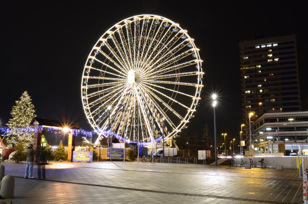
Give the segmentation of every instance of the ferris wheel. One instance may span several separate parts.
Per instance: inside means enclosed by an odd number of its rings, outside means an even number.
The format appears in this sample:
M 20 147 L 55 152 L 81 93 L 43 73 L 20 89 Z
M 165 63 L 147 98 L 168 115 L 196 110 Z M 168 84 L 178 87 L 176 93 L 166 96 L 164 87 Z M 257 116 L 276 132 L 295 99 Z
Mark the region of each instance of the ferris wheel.
M 187 30 L 182 29 L 180 25 L 164 17 L 155 15 L 136 15 L 123 20 L 114 25 L 101 36 L 92 49 L 85 64 L 82 76 L 81 89 L 81 96 L 85 114 L 93 129 L 97 131 L 100 137 L 114 136 L 129 142 L 158 142 L 161 138 L 168 139 L 177 135 L 187 124 L 194 115 L 200 99 L 201 91 L 203 87 L 203 78 L 202 61 L 199 55 L 199 50 L 194 43 L 194 39 L 189 36 Z

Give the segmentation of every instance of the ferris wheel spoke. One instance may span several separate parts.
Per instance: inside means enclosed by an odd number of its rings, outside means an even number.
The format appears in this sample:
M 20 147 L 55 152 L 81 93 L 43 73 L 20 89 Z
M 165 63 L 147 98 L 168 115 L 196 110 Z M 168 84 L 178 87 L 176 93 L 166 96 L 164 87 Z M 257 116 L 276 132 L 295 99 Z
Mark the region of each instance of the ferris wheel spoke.
M 137 50 L 138 48 L 137 57 L 137 67 L 140 67 L 141 62 L 142 58 L 142 51 L 144 47 L 145 41 L 145 37 L 147 33 L 148 29 L 149 20 L 147 19 L 146 19 L 142 21 L 142 26 L 140 31 L 139 42 L 138 40 L 138 45 Z
M 170 92 L 180 94 L 187 97 L 192 98 L 194 98 L 194 95 L 187 94 L 183 92 L 178 91 L 173 89 L 171 89 L 161 86 L 154 84 L 146 83 L 145 81 L 145 83 L 147 86 L 148 87 L 154 86 L 155 87 L 166 90 Z
M 167 81 L 151 80 L 144 80 L 145 82 L 149 82 L 153 84 L 169 84 L 174 85 L 187 86 L 198 87 L 199 84 L 195 83 L 183 82 L 171 81 Z
M 91 114 L 92 118 L 97 118 L 94 121 L 97 126 L 99 127 L 102 122 L 103 122 L 103 118 L 101 117 L 105 117 L 105 114 L 107 110 L 107 106 L 116 102 L 119 100 L 120 96 L 118 96 L 114 99 L 112 98 L 106 101 L 97 108 L 91 112 L 93 113 Z M 110 100 L 113 99 L 112 101 Z
M 154 47 L 152 52 L 151 54 L 146 61 L 145 64 L 152 64 L 155 59 L 157 56 L 158 54 L 159 56 L 159 51 L 164 47 L 164 43 L 166 43 L 169 38 L 170 38 L 173 33 L 171 29 L 172 28 L 170 25 L 169 27 L 162 37 L 158 40 L 158 42 L 155 47 Z M 153 56 L 155 57 L 152 57 Z
M 90 70 L 87 72 L 91 72 L 91 70 L 93 70 L 97 71 L 101 73 L 112 75 L 119 78 L 123 78 L 127 77 L 123 74 L 120 75 L 115 73 L 100 69 L 101 68 L 97 68 L 92 66 L 86 66 L 86 68 L 85 66 L 86 70 Z
M 141 55 L 141 59 L 140 62 L 141 62 L 139 66 L 142 67 L 144 66 L 144 63 L 146 59 L 147 53 L 150 47 L 151 41 L 152 43 L 154 39 L 153 38 L 155 32 L 157 27 L 154 23 L 154 21 L 152 21 L 152 22 L 149 29 L 147 36 L 144 43 L 143 50 Z
M 123 92 L 120 94 L 116 100 L 111 102 L 111 106 L 114 106 L 113 110 L 111 114 L 110 115 L 110 119 L 111 117 L 114 124 L 111 128 L 112 129 L 116 128 L 119 124 L 120 119 L 122 114 L 123 114 L 123 106 L 126 104 L 127 100 L 127 95 L 129 91 L 128 88 L 125 88 Z M 102 129 L 104 129 L 105 130 L 109 124 L 109 121 L 106 121 L 102 127 Z M 115 102 L 116 104 L 114 107 Z
M 175 124 L 172 121 L 168 116 L 158 104 L 156 100 L 150 95 L 147 94 L 147 95 L 154 104 L 155 108 L 157 109 L 159 113 L 162 117 L 163 118 L 165 119 L 172 128 L 176 128 Z M 160 103 L 164 103 L 163 100 L 157 97 L 155 97 Z M 161 117 L 156 117 L 156 121 L 159 121 L 160 122 Z M 145 91 L 142 92 L 146 93 Z
M 123 81 L 124 83 L 126 79 L 121 78 L 123 79 L 109 77 L 97 76 L 86 76 L 83 78 L 88 79 L 96 79 L 100 80 L 115 81 L 119 81 L 123 83 Z
M 173 97 L 170 97 L 163 93 L 151 87 L 146 85 L 146 87 L 157 93 L 162 96 L 163 96 L 168 99 L 178 104 L 187 109 L 189 109 L 189 107 L 172 98 Z
M 133 68 L 134 68 L 134 58 L 133 54 L 134 56 L 133 40 L 133 36 L 131 27 L 133 22 L 129 21 L 124 22 L 126 23 L 126 30 L 128 45 L 128 50 L 130 59 L 130 63 Z
M 155 105 L 155 101 L 152 101 L 152 100 L 148 95 L 147 93 L 141 90 L 140 92 L 142 96 L 143 100 L 144 103 L 148 113 L 148 116 L 150 120 L 152 129 L 155 133 L 156 136 L 158 133 L 158 131 L 156 127 L 157 125 L 158 127 L 161 131 L 162 132 L 161 124 L 160 124 L 163 119 L 163 118 L 159 116 L 161 115 L 157 113 L 158 110 L 156 106 Z
M 96 58 L 92 57 L 94 61 L 96 61 L 106 67 L 116 72 L 125 76 L 126 74 L 124 70 L 122 69 L 124 68 L 120 68 L 120 71 L 117 69 L 113 67 L 108 64 L 107 64 Z M 89 58 L 91 58 L 90 56 Z
M 175 54 L 189 44 L 189 40 L 185 40 L 179 43 L 178 45 L 174 46 L 181 38 L 183 36 L 182 32 L 181 34 L 177 33 L 176 35 L 172 37 L 168 43 L 162 47 L 161 48 L 158 52 L 153 58 L 152 61 L 155 61 L 155 63 L 152 63 L 146 67 L 149 67 L 146 69 L 149 69 L 157 64 L 167 60 L 168 59 L 173 55 Z
M 110 83 L 97 84 L 93 84 L 85 86 L 82 87 L 85 88 L 90 89 L 95 88 L 99 88 L 111 86 L 116 86 L 120 84 L 121 84 L 122 86 L 123 82 L 108 82 Z
M 141 111 L 142 117 L 143 115 L 143 120 L 145 121 L 148 132 L 152 142 L 154 142 L 154 138 L 151 126 L 149 120 L 148 120 L 146 111 L 143 102 L 142 104 L 142 100 L 138 93 L 137 89 L 135 87 L 135 90 L 137 94 L 138 103 Z
M 128 67 L 129 67 L 131 70 L 133 65 L 131 64 L 132 62 L 130 59 L 129 55 L 130 51 L 128 47 L 128 45 L 129 41 L 127 44 L 127 41 L 122 29 L 123 27 L 124 26 L 119 26 L 118 31 L 121 42 L 121 43 L 124 53 L 123 53 L 127 62 Z
M 88 105 L 91 109 L 92 107 L 97 105 L 97 104 L 110 99 L 111 98 L 115 97 L 117 94 L 116 95 L 117 91 L 121 90 L 121 88 L 117 88 L 119 89 L 115 89 L 107 94 L 104 94 L 106 95 L 100 97 L 93 101 L 88 104 Z M 115 95 L 112 95 L 113 94 Z
M 148 73 L 152 71 L 157 70 L 164 69 L 164 68 L 169 66 L 191 55 L 193 55 L 194 51 L 193 48 L 188 50 L 187 50 L 175 56 L 174 56 L 177 53 L 173 53 L 174 55 L 166 56 L 165 55 L 160 58 L 157 62 L 157 63 L 152 64 L 146 71 L 146 73 Z M 173 57 L 171 58 L 170 58 L 171 56 Z
M 119 53 L 123 63 L 124 63 L 126 69 L 129 70 L 130 68 L 129 61 L 126 54 L 124 53 L 123 49 L 122 49 L 120 44 L 115 36 L 111 37 L 111 39 L 115 46 L 115 48 L 117 51 L 117 53 Z
M 104 89 L 89 93 L 88 96 L 89 99 L 96 96 L 107 93 L 115 89 L 115 88 L 119 89 L 119 87 L 123 88 L 123 85 L 121 84 L 114 86 Z M 98 86 L 100 85 L 102 84 L 98 84 Z
M 151 34 L 151 37 L 155 32 L 155 34 L 152 39 L 151 41 L 150 39 L 150 45 L 148 47 L 147 51 L 145 55 L 143 64 L 142 68 L 144 69 L 146 64 L 147 64 L 148 61 L 151 57 L 153 53 L 154 49 L 155 46 L 156 48 L 156 46 L 158 42 L 158 41 L 163 33 L 164 29 L 163 23 L 159 23 L 159 28 L 158 28 L 156 33 L 154 30 Z M 155 21 L 154 19 L 154 23 L 155 25 Z
M 153 96 L 153 98 L 155 98 L 157 100 L 166 108 L 172 113 L 180 119 L 183 119 L 183 117 L 176 111 L 163 100 L 152 91 L 150 89 L 146 89 L 146 87 L 142 87 L 143 90 L 145 88 L 147 92 Z
M 102 105 L 95 110 L 94 109 L 93 113 L 97 112 L 97 110 L 101 109 L 106 110 L 108 106 L 114 106 L 114 104 L 116 104 L 114 110 L 113 108 L 113 112 L 110 115 L 111 118 L 119 108 L 119 104 L 123 101 L 123 97 L 125 96 L 126 91 L 122 92 L 124 93 L 118 95 L 115 99 L 111 98 L 108 99 L 110 100 L 105 101 Z M 106 122 L 108 121 L 105 121 L 104 125 L 101 126 L 103 130 L 104 129 L 106 128 Z
M 125 72 L 128 72 L 129 69 L 128 68 L 122 57 L 117 54 L 119 52 L 117 48 L 114 48 L 117 50 L 114 50 L 110 44 L 109 44 L 106 40 L 105 45 L 115 58 L 121 66 L 124 71 L 125 69 Z M 120 54 L 121 56 L 121 53 Z

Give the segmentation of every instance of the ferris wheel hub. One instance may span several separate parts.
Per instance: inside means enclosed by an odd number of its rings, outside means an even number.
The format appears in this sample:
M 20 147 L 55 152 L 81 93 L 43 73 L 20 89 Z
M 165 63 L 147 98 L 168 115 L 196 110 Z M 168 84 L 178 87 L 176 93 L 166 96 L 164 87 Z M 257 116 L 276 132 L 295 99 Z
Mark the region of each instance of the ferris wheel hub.
M 141 81 L 141 77 L 139 73 L 137 71 L 133 70 L 129 70 L 127 78 L 127 83 L 130 84 L 136 84 L 138 85 Z

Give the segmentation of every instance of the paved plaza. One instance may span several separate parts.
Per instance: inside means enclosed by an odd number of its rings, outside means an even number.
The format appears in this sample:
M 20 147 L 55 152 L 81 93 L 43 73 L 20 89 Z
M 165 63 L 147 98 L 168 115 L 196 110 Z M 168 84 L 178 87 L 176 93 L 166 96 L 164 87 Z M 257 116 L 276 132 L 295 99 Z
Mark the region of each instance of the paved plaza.
M 22 204 L 45 203 L 72 203 L 76 204 L 81 203 L 175 203 L 237 203 L 302 203 L 302 180 L 298 178 L 298 171 L 285 169 L 281 171 L 274 169 L 262 169 L 258 168 L 248 169 L 241 167 L 193 165 L 194 164 L 182 164 L 123 162 L 107 162 L 79 163 L 53 163 L 46 166 L 47 176 L 46 180 L 28 179 L 23 179 L 25 164 L 16 164 L 4 163 L 6 174 L 15 176 L 15 198 L 11 199 L 13 204 L 24 203 Z M 37 179 L 37 169 L 34 167 L 34 174 Z

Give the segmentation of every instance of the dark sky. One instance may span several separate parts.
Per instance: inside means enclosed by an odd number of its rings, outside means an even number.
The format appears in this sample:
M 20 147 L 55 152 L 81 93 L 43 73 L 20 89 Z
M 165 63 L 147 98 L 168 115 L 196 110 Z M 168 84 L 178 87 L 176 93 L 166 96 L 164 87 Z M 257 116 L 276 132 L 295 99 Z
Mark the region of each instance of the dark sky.
M 1 39 L 0 37 L 1 78 L 0 119 L 3 126 L 10 117 L 11 108 L 19 98 L 24 90 L 28 90 L 35 106 L 37 115 L 44 118 L 70 121 L 78 124 L 84 129 L 91 130 L 84 113 L 81 102 L 80 91 L 81 77 L 84 65 L 88 55 L 94 44 L 103 33 L 113 25 L 125 18 L 135 15 L 148 13 L 160 15 L 179 23 L 181 27 L 188 30 L 190 36 L 195 39 L 196 46 L 200 48 L 200 55 L 204 62 L 205 74 L 205 87 L 202 100 L 196 116 L 189 125 L 197 131 L 202 131 L 205 122 L 207 122 L 211 134 L 213 125 L 213 113 L 207 98 L 212 91 L 219 91 L 220 101 L 217 110 L 217 134 L 228 132 L 237 138 L 240 127 L 241 106 L 239 56 L 238 44 L 240 40 L 254 39 L 257 33 L 268 37 L 291 34 L 297 35 L 301 80 L 302 98 L 307 99 L 305 76 L 307 67 L 307 12 L 303 1 L 198 1 L 194 0 L 184 1 L 85 1 L 11 1 L 0 4 Z M 304 104 L 304 110 L 308 109 Z

